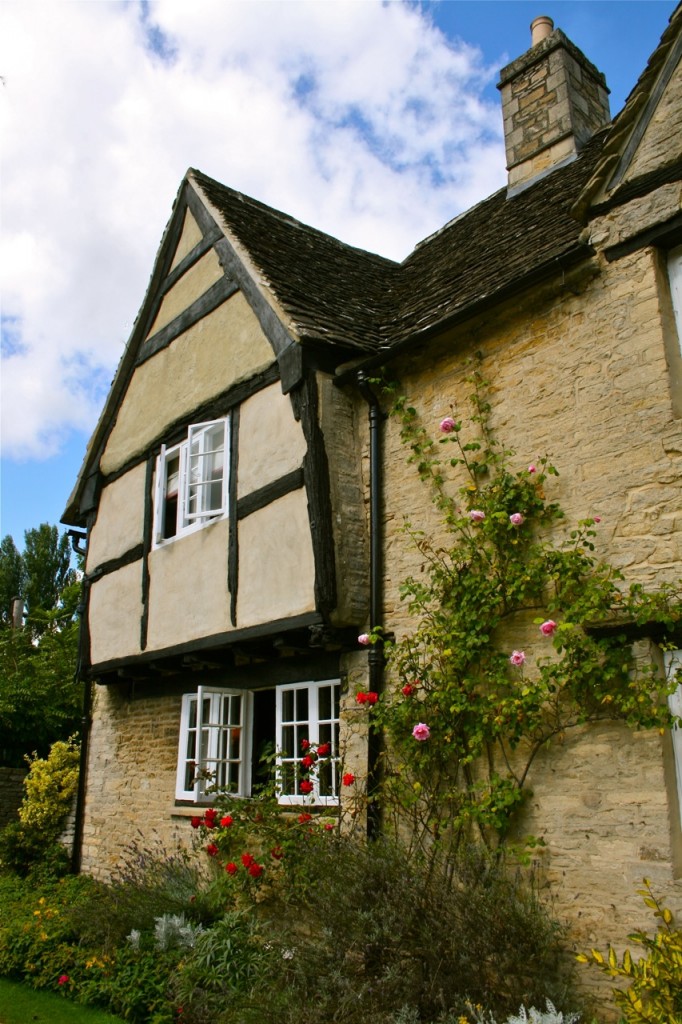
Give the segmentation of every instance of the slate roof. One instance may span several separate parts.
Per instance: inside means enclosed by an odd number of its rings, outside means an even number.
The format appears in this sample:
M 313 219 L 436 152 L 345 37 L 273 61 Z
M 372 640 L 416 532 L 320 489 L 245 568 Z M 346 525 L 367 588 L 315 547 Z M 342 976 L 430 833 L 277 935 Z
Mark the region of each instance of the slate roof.
M 247 251 L 295 325 L 299 340 L 333 343 L 373 353 L 379 345 L 382 326 L 388 316 L 397 282 L 399 265 L 388 259 L 345 244 L 335 238 L 225 186 L 193 169 L 191 175 L 207 198 L 220 213 L 226 225 Z
M 427 335 L 485 301 L 500 297 L 525 279 L 589 255 L 589 248 L 578 241 L 582 226 L 569 211 L 594 171 L 608 128 L 594 137 L 577 159 L 509 198 L 504 188 L 425 240 L 400 264 L 350 246 L 192 170 L 191 175 L 224 220 L 225 226 L 244 248 L 291 319 L 300 341 L 331 343 L 368 353 L 383 353 L 417 335 Z

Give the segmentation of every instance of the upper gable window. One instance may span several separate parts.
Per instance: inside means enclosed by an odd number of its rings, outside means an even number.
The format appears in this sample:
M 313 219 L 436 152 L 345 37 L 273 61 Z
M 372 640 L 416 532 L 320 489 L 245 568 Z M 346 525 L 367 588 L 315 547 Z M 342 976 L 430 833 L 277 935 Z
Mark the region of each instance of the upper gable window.
M 228 419 L 223 419 L 190 425 L 186 440 L 171 447 L 163 445 L 157 461 L 156 479 L 154 540 L 157 545 L 188 532 L 226 514 L 229 440 Z

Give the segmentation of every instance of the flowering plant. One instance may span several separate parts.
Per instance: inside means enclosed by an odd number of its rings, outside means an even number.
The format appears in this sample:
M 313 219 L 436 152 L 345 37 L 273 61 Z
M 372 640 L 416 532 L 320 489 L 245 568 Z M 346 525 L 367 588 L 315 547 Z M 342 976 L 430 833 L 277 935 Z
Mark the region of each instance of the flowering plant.
M 490 430 L 486 383 L 476 371 L 470 376 L 472 412 L 468 438 L 462 420 L 449 416 L 429 433 L 405 398 L 397 398 L 394 411 L 401 421 L 401 434 L 421 478 L 429 488 L 447 534 L 446 546 L 433 547 L 427 535 L 406 525 L 420 556 L 421 574 L 404 581 L 400 593 L 417 625 L 396 644 L 384 638 L 390 671 L 400 682 L 374 709 L 373 721 L 389 733 L 381 801 L 412 817 L 417 845 L 456 843 L 473 832 L 493 847 L 506 838 L 513 816 L 522 804 L 529 772 L 539 749 L 574 726 L 607 718 L 621 719 L 637 728 L 663 728 L 672 722 L 665 698 L 672 684 L 657 676 L 655 666 L 635 665 L 627 639 L 597 627 L 613 620 L 614 609 L 632 621 L 659 621 L 670 626 L 682 618 L 682 597 L 676 588 L 663 588 L 659 596 L 645 595 L 640 587 L 626 588 L 621 572 L 594 554 L 598 516 L 587 516 L 561 537 L 563 511 L 544 492 L 557 472 L 547 456 L 512 467 L 513 452 L 501 446 Z M 534 621 L 540 634 L 523 626 L 511 642 L 502 643 L 501 623 Z M 422 721 L 415 726 L 415 698 Z M 361 691 L 356 698 L 362 704 L 368 698 Z M 449 480 L 458 476 L 458 490 Z

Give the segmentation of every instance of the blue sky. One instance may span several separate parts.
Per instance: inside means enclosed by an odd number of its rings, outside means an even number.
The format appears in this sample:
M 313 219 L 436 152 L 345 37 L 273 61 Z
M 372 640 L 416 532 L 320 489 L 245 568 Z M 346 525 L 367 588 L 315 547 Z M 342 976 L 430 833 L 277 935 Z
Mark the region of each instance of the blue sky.
M 2 459 L 0 465 L 0 535 L 11 533 L 21 548 L 24 529 L 59 520 L 149 278 L 155 253 L 185 168 L 195 166 L 233 186 L 349 242 L 400 259 L 419 240 L 505 183 L 497 71 L 530 46 L 529 22 L 546 13 L 607 76 L 613 115 L 621 108 L 676 6 L 667 0 L 570 0 L 532 3 L 521 0 L 448 0 L 418 4 L 369 0 L 217 0 L 77 3 L 72 0 L 5 0 L 0 6 L 0 129 L 3 133 L 1 214 L 4 252 L 0 264 L 2 331 Z

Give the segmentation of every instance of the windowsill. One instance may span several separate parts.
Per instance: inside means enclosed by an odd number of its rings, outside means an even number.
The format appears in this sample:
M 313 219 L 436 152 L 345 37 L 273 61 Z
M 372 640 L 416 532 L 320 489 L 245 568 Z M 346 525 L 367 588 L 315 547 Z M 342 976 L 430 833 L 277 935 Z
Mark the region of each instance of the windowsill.
M 338 817 L 339 805 L 301 805 L 283 804 L 279 806 L 283 815 L 290 816 L 297 816 L 303 812 L 309 813 L 314 816 L 333 817 Z M 201 816 L 212 804 L 208 802 L 203 804 L 185 805 L 175 804 L 171 806 L 170 815 L 173 818 L 189 819 Z

